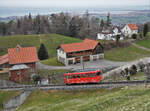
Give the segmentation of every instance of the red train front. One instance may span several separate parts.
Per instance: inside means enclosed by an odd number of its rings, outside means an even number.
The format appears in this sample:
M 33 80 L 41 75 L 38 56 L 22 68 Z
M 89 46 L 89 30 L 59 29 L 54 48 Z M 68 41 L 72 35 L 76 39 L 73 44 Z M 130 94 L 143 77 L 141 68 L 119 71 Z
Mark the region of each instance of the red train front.
M 72 73 L 65 73 L 64 76 L 64 80 L 65 84 L 76 84 L 91 83 L 97 83 L 101 82 L 103 78 L 102 77 L 102 72 L 100 70 L 96 70 L 92 69 L 94 70 L 84 70 L 80 71 L 82 70 Z

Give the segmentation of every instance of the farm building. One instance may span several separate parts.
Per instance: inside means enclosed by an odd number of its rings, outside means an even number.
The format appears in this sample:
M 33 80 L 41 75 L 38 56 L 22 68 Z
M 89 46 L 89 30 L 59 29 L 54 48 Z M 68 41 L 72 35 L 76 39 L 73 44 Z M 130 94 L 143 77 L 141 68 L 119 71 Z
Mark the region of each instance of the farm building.
M 123 41 L 123 37 L 121 35 L 121 31 L 119 27 L 107 27 L 107 28 L 102 30 L 101 32 L 97 34 L 97 39 L 102 40 L 116 40 L 116 36 L 119 35 L 121 36 L 120 40 L 121 38 Z
M 71 64 L 80 63 L 82 60 L 83 58 L 83 61 L 92 61 L 100 59 L 103 59 L 104 57 L 104 53 L 102 45 L 97 41 L 88 39 L 83 40 L 85 41 L 79 43 L 63 44 L 59 47 L 58 48 L 57 52 L 58 60 L 59 61 L 64 64 L 67 65 Z
M 121 29 L 123 30 L 121 30 L 124 35 L 130 37 L 132 37 L 133 34 L 138 34 L 138 28 L 136 24 L 127 24 Z
M 14 48 L 8 49 L 9 63 L 10 81 L 11 80 L 17 82 L 21 82 L 29 80 L 32 74 L 35 74 L 36 70 L 36 62 L 38 62 L 38 58 L 36 48 L 34 47 L 26 47 L 24 48 L 18 45 L 16 48 Z

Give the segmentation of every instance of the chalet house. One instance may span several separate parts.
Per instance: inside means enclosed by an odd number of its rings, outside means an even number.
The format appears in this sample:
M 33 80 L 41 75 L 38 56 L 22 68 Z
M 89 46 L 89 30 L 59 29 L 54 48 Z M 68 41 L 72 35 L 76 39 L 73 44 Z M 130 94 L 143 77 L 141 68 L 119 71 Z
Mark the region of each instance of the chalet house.
M 16 48 L 12 48 L 8 49 L 9 65 L 10 80 L 17 82 L 21 82 L 29 80 L 32 74 L 35 74 L 36 70 L 36 62 L 38 62 L 38 58 L 36 48 L 34 47 L 26 47 L 24 48 L 18 45 Z
M 121 35 L 121 32 L 119 27 L 108 27 L 110 28 L 104 29 L 99 33 L 97 35 L 97 39 L 100 40 L 115 40 L 115 39 L 117 35 Z M 123 37 L 120 38 L 123 39 Z
M 88 39 L 83 40 L 85 41 L 79 43 L 63 44 L 59 47 L 58 48 L 57 50 L 58 60 L 59 61 L 64 64 L 67 65 L 72 64 L 79 63 L 83 60 L 84 61 L 91 61 L 101 59 L 105 58 L 104 57 L 103 48 L 101 44 L 97 41 Z
M 126 24 L 121 30 L 121 31 L 124 35 L 125 36 L 132 37 L 133 34 L 138 34 L 138 28 L 136 24 Z

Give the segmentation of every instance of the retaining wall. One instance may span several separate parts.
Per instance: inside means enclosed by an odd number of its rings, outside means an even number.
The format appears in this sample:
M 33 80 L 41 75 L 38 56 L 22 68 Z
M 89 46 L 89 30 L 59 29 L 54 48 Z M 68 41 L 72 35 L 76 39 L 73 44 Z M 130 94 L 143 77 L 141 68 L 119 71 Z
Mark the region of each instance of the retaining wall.
M 27 97 L 30 95 L 31 91 L 23 91 L 21 94 L 9 100 L 8 102 L 4 103 L 3 104 L 3 111 L 13 111 L 18 107 L 23 104 Z

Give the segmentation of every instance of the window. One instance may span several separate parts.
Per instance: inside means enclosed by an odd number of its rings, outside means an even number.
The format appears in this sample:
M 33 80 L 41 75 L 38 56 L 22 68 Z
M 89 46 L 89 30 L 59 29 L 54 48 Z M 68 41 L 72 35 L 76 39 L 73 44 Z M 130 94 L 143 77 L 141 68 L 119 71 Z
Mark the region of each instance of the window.
M 76 78 L 76 75 L 73 75 L 73 78 Z
M 76 76 L 79 78 L 82 76 L 80 74 Z
M 90 77 L 90 74 L 87 74 L 87 77 Z
M 70 79 L 70 76 L 66 76 L 67 79 Z
M 32 68 L 30 70 L 32 74 L 34 72 L 34 68 Z
M 82 74 L 82 77 L 85 78 L 87 76 L 84 74 Z
M 96 74 L 98 77 L 101 73 L 102 72 L 97 72 Z
M 21 74 L 20 70 L 18 73 L 17 71 L 17 75 L 20 75 Z
M 95 77 L 95 74 L 93 73 L 92 72 L 91 77 Z

